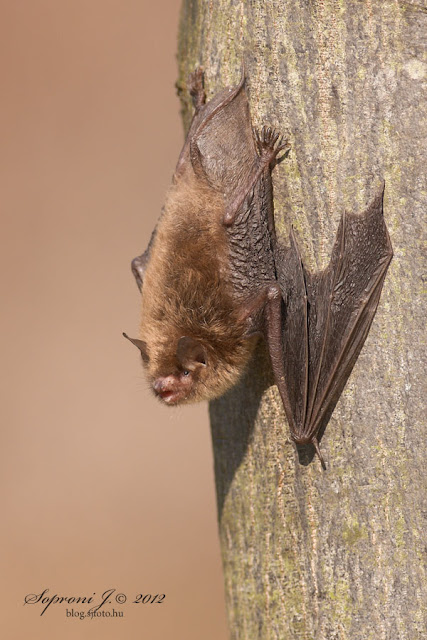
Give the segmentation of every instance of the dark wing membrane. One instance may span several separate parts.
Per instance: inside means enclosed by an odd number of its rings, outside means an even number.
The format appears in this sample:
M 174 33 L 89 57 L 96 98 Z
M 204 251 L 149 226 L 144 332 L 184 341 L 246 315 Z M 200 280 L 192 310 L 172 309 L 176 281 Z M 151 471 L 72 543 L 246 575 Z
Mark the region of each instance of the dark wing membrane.
M 269 230 L 273 225 L 271 170 L 268 164 L 262 172 L 252 127 L 248 100 L 242 75 L 241 82 L 236 87 L 222 91 L 209 102 L 204 109 L 190 144 L 190 158 L 195 173 L 201 180 L 205 180 L 209 186 L 223 195 L 225 211 L 232 204 L 233 214 L 232 224 L 225 225 L 229 244 L 230 270 L 230 278 L 235 294 L 243 298 L 249 298 L 260 289 L 275 280 L 275 272 Z M 259 167 L 260 174 L 255 180 L 251 180 Z
M 193 164 L 200 164 L 200 157 L 201 153 L 197 145 L 196 140 L 200 134 L 205 139 L 206 132 L 203 131 L 207 128 L 212 135 L 212 124 L 214 125 L 213 135 L 208 136 L 210 160 L 205 168 L 209 175 L 209 164 L 216 161 L 215 137 L 222 138 L 221 128 L 224 117 L 224 108 L 227 113 L 235 113 L 236 105 L 232 104 L 236 97 L 242 92 L 243 98 L 247 100 L 244 90 L 245 78 L 243 69 L 240 83 L 234 87 L 229 87 L 224 89 L 214 96 L 210 101 L 205 104 L 196 104 L 196 108 L 182 149 L 175 169 L 174 180 L 177 181 L 186 170 L 190 162 Z M 202 165 L 193 167 L 198 175 L 199 170 L 204 171 Z M 232 105 L 231 110 L 227 109 L 231 103 Z M 201 70 L 196 70 L 193 76 Z M 203 101 L 205 98 L 203 91 Z
M 276 262 L 278 277 L 285 305 L 285 316 L 283 326 L 283 344 L 285 364 L 284 379 L 284 388 L 281 392 L 293 438 L 298 443 L 317 442 L 317 435 L 326 424 L 345 385 L 367 336 L 377 308 L 386 272 L 392 257 L 392 250 L 382 211 L 383 189 L 362 215 L 343 215 L 329 265 L 322 273 L 311 274 L 303 267 L 297 245 L 292 233 L 290 249 L 278 251 Z
M 312 276 L 306 275 L 309 310 L 309 400 L 303 435 L 311 438 L 318 433 L 324 417 L 330 415 L 346 383 L 367 336 L 377 308 L 386 272 L 392 257 L 392 247 L 383 217 L 383 189 L 362 215 L 344 214 L 339 227 L 329 266 L 324 273 Z
M 195 172 L 202 171 L 210 185 L 225 195 L 228 200 L 230 195 L 243 184 L 250 172 L 257 154 L 251 123 L 248 99 L 244 87 L 244 77 L 236 88 L 223 90 L 215 100 L 215 104 L 208 103 L 190 143 L 190 154 Z
M 156 238 L 157 234 L 157 229 L 161 220 L 163 216 L 164 210 L 162 210 L 156 225 L 152 233 L 150 238 L 149 243 L 145 251 L 140 255 L 134 258 L 131 262 L 131 266 L 132 272 L 134 276 L 138 287 L 141 292 L 142 290 L 143 282 L 146 269 L 150 259 L 152 248 Z
M 157 231 L 157 224 L 153 231 L 147 248 L 143 253 L 132 260 L 131 265 L 132 272 L 135 278 L 138 287 L 141 292 L 142 288 L 145 271 L 147 267 L 150 258 L 152 246 L 156 237 Z
M 277 273 L 284 303 L 284 312 L 282 322 L 282 342 L 284 354 L 284 380 L 276 375 L 276 381 L 281 395 L 291 432 L 294 438 L 299 439 L 305 419 L 308 390 L 308 334 L 307 299 L 302 262 L 293 232 L 291 232 L 290 241 L 290 247 L 286 250 L 278 245 L 275 257 Z

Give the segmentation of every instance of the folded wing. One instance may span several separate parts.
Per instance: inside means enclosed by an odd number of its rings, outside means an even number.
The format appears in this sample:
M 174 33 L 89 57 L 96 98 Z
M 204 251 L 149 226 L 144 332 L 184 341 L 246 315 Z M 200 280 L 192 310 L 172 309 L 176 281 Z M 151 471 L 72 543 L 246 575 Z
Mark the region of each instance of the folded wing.
M 325 426 L 345 385 L 367 336 L 377 308 L 386 272 L 392 257 L 392 247 L 383 217 L 383 189 L 362 215 L 344 214 L 341 220 L 329 265 L 324 271 L 313 274 L 304 269 L 293 232 L 290 237 L 290 248 L 280 252 L 277 264 L 278 278 L 285 305 L 285 312 L 283 328 L 283 342 L 285 365 L 285 391 L 283 400 L 293 439 L 300 444 L 313 443 L 318 451 L 317 435 Z

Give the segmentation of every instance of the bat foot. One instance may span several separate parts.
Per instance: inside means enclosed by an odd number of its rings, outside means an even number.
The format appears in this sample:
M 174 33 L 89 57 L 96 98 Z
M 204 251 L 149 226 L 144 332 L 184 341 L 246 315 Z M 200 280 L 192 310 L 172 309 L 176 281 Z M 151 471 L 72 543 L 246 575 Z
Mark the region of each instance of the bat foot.
M 197 112 L 206 102 L 206 94 L 204 88 L 204 73 L 203 68 L 199 67 L 189 75 L 187 86 L 189 92 L 192 97 L 194 106 Z
M 261 131 L 256 130 L 255 133 L 256 144 L 261 157 L 266 157 L 270 163 L 275 160 L 278 154 L 282 151 L 288 150 L 290 149 L 290 145 L 287 140 L 284 140 L 283 136 L 272 127 L 263 126 Z

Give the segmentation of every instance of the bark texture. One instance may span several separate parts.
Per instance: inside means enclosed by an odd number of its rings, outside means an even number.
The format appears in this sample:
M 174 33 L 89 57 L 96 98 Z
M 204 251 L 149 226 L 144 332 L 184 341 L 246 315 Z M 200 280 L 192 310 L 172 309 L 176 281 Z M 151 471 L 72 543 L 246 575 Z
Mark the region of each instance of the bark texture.
M 254 126 L 269 124 L 286 133 L 292 145 L 291 154 L 274 171 L 276 225 L 285 242 L 292 223 L 306 264 L 311 270 L 326 267 L 342 210 L 363 211 L 384 177 L 386 183 L 384 211 L 395 252 L 371 332 L 320 444 L 329 468 L 323 472 L 317 459 L 299 459 L 290 437 L 277 389 L 273 384 L 267 357 L 262 344 L 240 385 L 210 406 L 221 543 L 231 638 L 242 640 L 413 640 L 427 637 L 427 440 L 424 403 L 426 366 L 423 274 L 425 245 L 423 222 L 426 118 L 424 85 L 426 76 L 425 51 L 427 12 L 421 1 L 367 0 L 270 0 L 266 2 L 235 0 L 183 0 L 179 44 L 179 88 L 184 88 L 187 75 L 199 64 L 205 68 L 208 97 L 239 78 L 241 62 L 244 57 Z M 190 102 L 181 91 L 185 123 L 189 122 Z

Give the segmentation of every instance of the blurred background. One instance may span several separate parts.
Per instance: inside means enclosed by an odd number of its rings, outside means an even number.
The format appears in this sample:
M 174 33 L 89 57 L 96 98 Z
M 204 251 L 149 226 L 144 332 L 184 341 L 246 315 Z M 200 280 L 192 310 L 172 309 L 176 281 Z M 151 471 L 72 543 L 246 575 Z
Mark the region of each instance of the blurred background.
M 164 640 L 226 639 L 226 629 L 207 405 L 168 410 L 155 401 L 145 385 L 137 350 L 122 337 L 122 331 L 136 335 L 139 312 L 139 293 L 130 271 L 130 260 L 145 249 L 162 204 L 184 137 L 175 90 L 177 34 L 180 1 L 118 0 L 21 0 L 1 3 L 0 195 L 2 224 L 1 279 L 2 292 L 1 337 L 2 370 L 1 392 L 1 602 L 0 633 L 5 639 L 114 638 Z M 25 595 L 49 589 L 49 595 L 90 596 L 112 588 L 127 595 L 123 618 L 67 619 L 65 605 L 52 606 L 42 617 L 40 605 L 23 605 Z M 131 604 L 138 593 L 167 594 L 161 605 Z

